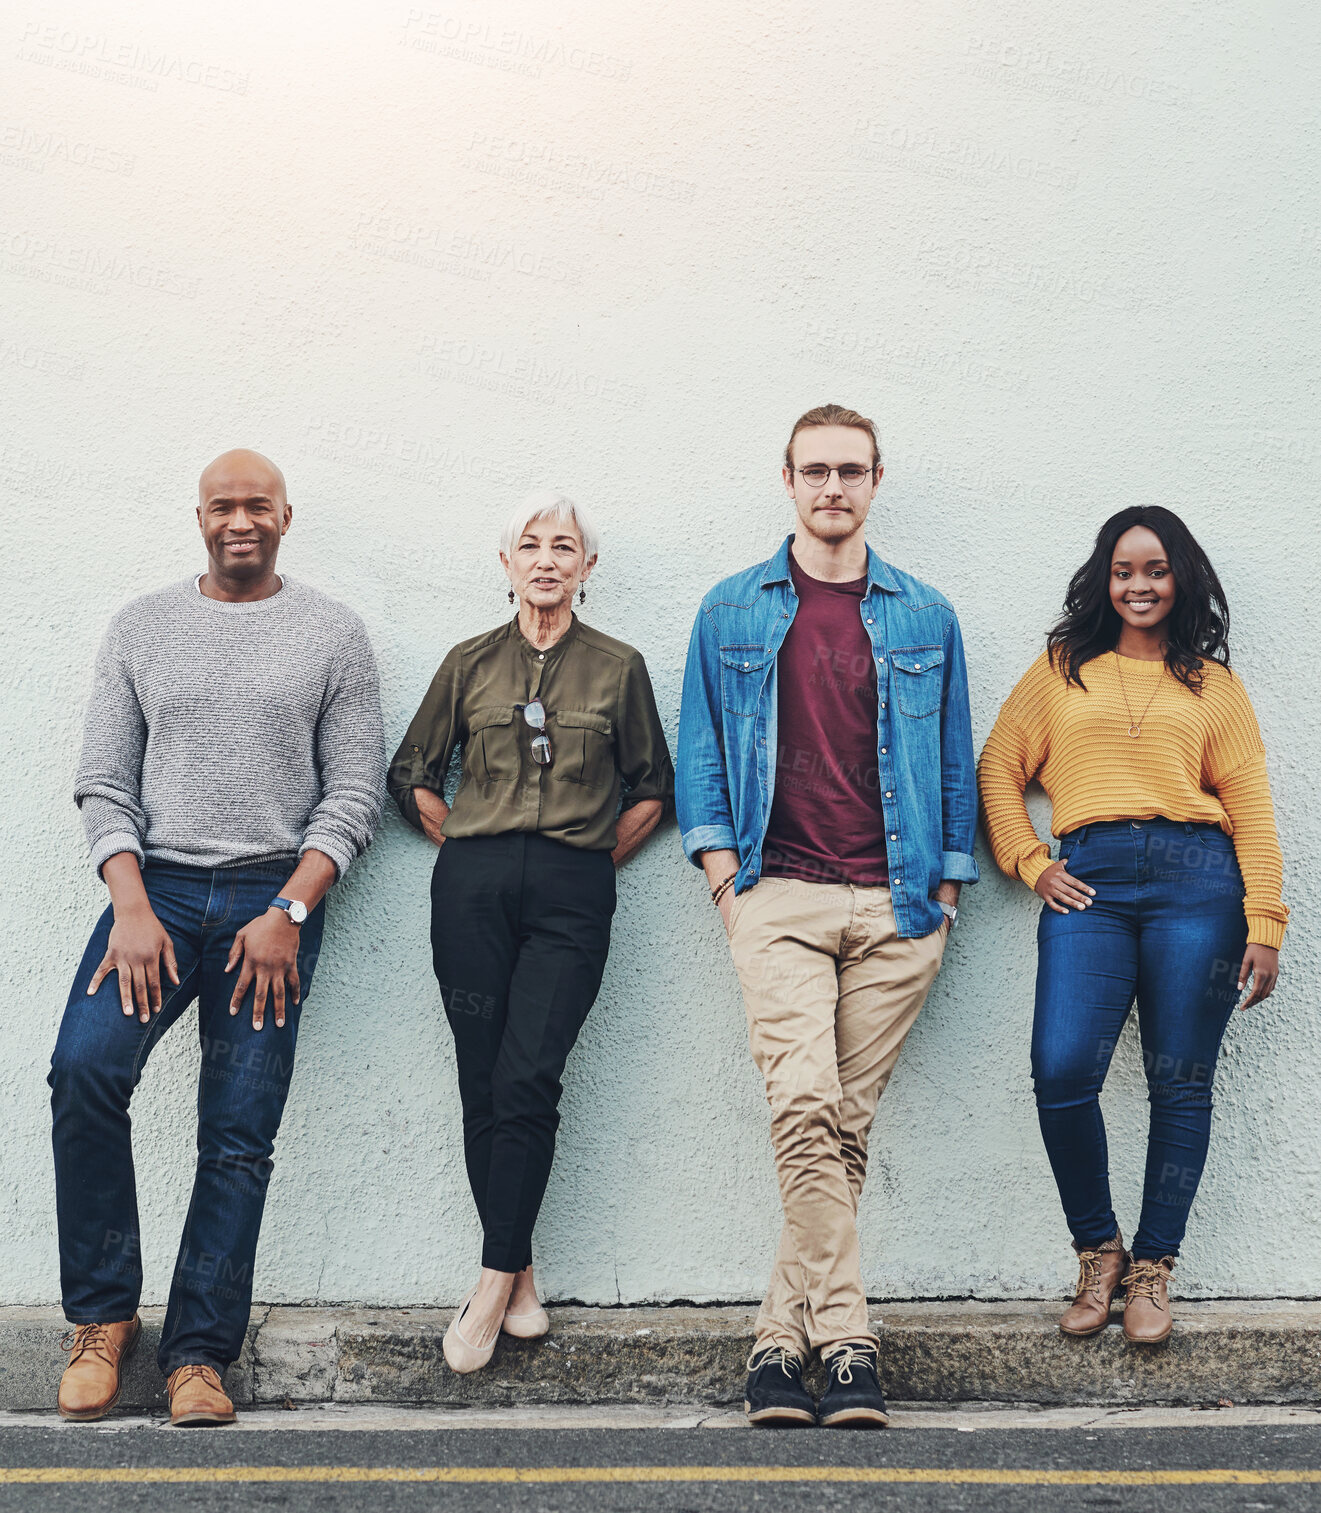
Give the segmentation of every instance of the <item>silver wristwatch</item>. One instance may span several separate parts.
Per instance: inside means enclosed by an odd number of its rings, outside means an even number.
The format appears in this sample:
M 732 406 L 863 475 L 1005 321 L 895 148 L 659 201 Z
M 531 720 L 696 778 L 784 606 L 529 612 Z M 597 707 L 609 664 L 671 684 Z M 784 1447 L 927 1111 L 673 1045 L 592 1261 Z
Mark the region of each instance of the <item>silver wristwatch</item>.
M 277 896 L 268 906 L 285 910 L 293 924 L 300 925 L 305 921 L 308 915 L 307 905 L 299 900 L 292 900 Z
M 942 900 L 937 900 L 940 908 L 949 920 L 951 930 L 956 926 L 958 914 L 958 909 L 956 905 L 950 904 Z

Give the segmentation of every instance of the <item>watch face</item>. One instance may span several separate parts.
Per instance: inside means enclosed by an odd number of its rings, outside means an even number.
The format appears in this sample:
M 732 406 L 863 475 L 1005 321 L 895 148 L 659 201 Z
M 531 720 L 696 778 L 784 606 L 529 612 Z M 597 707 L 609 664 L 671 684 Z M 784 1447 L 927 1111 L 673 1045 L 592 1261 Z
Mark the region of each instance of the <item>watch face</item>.
M 295 900 L 291 902 L 288 910 L 290 918 L 294 923 L 299 924 L 303 923 L 307 919 L 308 910 L 303 902 Z

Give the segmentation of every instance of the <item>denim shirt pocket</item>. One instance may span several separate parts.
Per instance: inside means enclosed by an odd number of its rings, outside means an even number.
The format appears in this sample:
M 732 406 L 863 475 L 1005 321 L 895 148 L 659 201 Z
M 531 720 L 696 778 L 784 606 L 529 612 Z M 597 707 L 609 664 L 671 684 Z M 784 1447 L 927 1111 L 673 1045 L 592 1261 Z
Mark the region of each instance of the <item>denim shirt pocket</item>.
M 770 658 L 764 646 L 759 645 L 732 645 L 720 647 L 722 702 L 725 711 L 736 716 L 753 717 L 758 713 L 761 692 L 766 680 L 766 671 Z
M 901 713 L 912 718 L 925 718 L 937 713 L 941 705 L 943 650 L 940 646 L 893 648 L 890 654 L 894 697 Z

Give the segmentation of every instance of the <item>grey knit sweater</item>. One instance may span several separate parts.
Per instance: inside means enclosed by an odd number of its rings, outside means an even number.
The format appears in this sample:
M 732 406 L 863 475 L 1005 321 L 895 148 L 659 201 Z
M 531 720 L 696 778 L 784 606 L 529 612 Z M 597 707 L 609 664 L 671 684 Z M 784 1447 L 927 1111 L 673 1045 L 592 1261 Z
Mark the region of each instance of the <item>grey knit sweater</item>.
M 282 574 L 283 587 L 269 599 L 244 604 L 207 599 L 193 577 L 136 599 L 113 616 L 97 659 L 75 789 L 96 869 L 117 852 L 207 868 L 276 861 L 292 863 L 312 847 L 333 858 L 340 876 L 369 843 L 383 806 L 385 754 L 376 664 L 364 625 L 353 610 Z

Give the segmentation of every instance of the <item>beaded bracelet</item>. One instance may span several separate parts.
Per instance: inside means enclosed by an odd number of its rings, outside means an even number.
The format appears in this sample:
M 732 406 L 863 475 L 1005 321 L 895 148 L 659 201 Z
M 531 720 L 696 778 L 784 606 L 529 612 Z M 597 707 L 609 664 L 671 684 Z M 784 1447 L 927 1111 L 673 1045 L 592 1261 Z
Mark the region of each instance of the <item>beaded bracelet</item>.
M 731 874 L 724 879 L 715 889 L 711 890 L 711 896 L 713 903 L 718 905 L 723 896 L 733 884 L 736 878 L 737 874 Z

